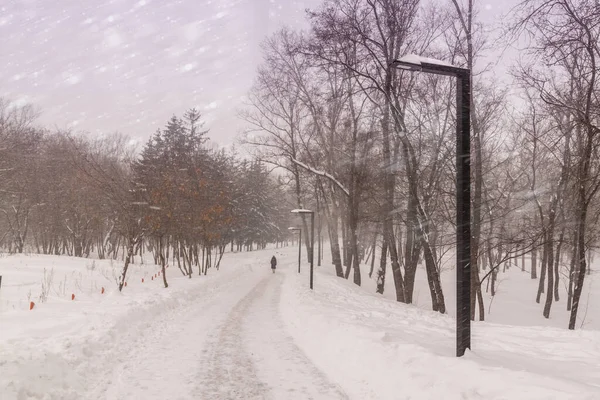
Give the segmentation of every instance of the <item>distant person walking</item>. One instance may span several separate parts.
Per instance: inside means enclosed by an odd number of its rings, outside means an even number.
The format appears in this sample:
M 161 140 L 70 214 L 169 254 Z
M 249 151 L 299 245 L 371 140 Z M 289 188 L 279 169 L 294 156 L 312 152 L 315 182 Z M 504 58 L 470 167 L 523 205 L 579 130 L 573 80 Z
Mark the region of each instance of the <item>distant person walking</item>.
M 275 273 L 276 266 L 277 264 L 277 260 L 275 256 L 272 256 L 271 261 L 271 268 L 273 273 Z

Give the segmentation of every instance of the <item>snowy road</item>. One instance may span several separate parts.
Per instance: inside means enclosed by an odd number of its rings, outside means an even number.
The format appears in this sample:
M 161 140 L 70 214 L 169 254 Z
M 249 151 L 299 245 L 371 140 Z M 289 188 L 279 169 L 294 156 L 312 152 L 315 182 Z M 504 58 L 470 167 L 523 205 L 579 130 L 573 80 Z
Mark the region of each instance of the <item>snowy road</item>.
M 103 356 L 108 363 L 111 358 L 115 363 L 111 371 L 94 371 L 95 381 L 87 386 L 91 388 L 84 398 L 129 399 L 191 399 L 343 399 L 348 397 L 310 362 L 285 331 L 279 310 L 280 292 L 284 277 L 281 273 L 244 271 L 228 281 L 218 280 L 210 291 L 199 292 L 196 297 L 152 317 L 130 325 L 126 331 L 120 331 L 116 341 L 108 343 Z

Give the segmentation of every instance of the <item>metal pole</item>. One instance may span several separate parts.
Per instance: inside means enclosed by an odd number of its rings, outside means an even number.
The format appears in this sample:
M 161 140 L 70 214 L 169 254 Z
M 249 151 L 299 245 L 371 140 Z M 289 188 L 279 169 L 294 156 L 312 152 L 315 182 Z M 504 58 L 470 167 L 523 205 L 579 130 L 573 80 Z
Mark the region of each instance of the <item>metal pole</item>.
M 302 237 L 302 230 L 300 229 L 298 230 L 299 234 L 299 243 L 298 260 L 298 273 L 300 273 L 301 263 L 301 249 L 302 243 L 301 245 Z
M 466 349 L 471 347 L 470 306 L 471 263 L 470 244 L 471 239 L 470 218 L 470 88 L 470 71 L 457 74 L 457 116 L 456 167 L 457 171 L 456 186 L 456 197 L 457 211 L 456 215 L 457 227 L 456 237 L 457 241 L 457 272 L 456 280 L 457 306 L 456 318 L 457 328 L 457 357 L 463 356 Z
M 310 268 L 310 288 L 312 291 L 313 287 L 313 280 L 314 258 L 314 212 L 315 211 L 311 212 L 311 247 Z

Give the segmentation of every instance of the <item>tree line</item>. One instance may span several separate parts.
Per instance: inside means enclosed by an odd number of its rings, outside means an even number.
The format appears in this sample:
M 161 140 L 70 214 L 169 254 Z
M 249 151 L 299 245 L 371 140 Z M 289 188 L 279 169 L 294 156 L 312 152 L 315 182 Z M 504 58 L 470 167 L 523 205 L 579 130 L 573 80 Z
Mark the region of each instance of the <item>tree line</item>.
M 371 262 L 369 276 L 375 272 L 378 293 L 384 293 L 388 262 L 397 301 L 412 304 L 416 272 L 426 273 L 433 311 L 447 312 L 441 281 L 442 270 L 455 267 L 452 256 L 455 244 L 455 83 L 453 78 L 395 69 L 391 62 L 412 53 L 445 61 L 472 70 L 471 135 L 472 194 L 471 297 L 471 319 L 486 317 L 482 291 L 496 292 L 498 274 L 520 262 L 524 271 L 527 254 L 531 278 L 539 280 L 538 290 L 531 298 L 544 303 L 543 314 L 548 319 L 554 302 L 559 300 L 559 280 L 568 287 L 567 309 L 571 311 L 569 328 L 574 330 L 585 277 L 589 272 L 590 252 L 598 243 L 600 168 L 600 127 L 599 68 L 600 9 L 596 0 L 525 0 L 512 10 L 500 38 L 494 38 L 480 20 L 476 1 L 364 0 L 325 0 L 318 8 L 306 12 L 307 30 L 283 28 L 263 42 L 261 65 L 241 116 L 249 126 L 243 139 L 261 160 L 282 168 L 289 177 L 297 206 L 315 208 L 318 201 L 326 220 L 333 265 L 337 276 L 362 284 L 360 263 Z M 510 71 L 508 84 L 497 80 L 494 64 L 485 60 L 491 49 L 509 42 L 526 42 Z M 374 265 L 376 252 L 380 265 Z
M 284 182 L 259 161 L 245 160 L 234 152 L 217 149 L 209 143 L 199 112 L 191 108 L 181 118 L 174 116 L 148 140 L 140 153 L 126 136 L 116 134 L 98 138 L 67 132 L 54 132 L 36 125 L 36 114 L 32 106 L 18 107 L 6 100 L 0 100 L 0 248 L 10 253 L 34 252 L 44 254 L 123 259 L 124 266 L 118 282 L 120 290 L 124 285 L 128 268 L 135 256 L 150 252 L 155 263 L 162 266 L 164 286 L 168 286 L 165 267 L 169 259 L 185 275 L 191 278 L 193 273 L 206 274 L 208 268 L 218 267 L 226 247 L 238 251 L 262 248 L 268 243 L 280 242 L 288 236 L 289 204 Z

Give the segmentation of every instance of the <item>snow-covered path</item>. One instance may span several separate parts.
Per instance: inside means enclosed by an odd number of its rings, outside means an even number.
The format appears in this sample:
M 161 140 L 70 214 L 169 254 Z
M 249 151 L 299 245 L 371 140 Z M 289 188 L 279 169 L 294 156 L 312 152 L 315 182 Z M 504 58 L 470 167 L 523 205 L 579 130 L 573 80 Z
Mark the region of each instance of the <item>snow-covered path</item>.
M 112 369 L 103 371 L 93 367 L 85 398 L 96 399 L 207 399 L 343 399 L 348 397 L 310 362 L 285 331 L 279 311 L 279 298 L 284 277 L 281 273 L 276 274 L 246 270 L 226 281 L 220 280 L 208 291 L 202 291 L 182 304 L 129 325 L 126 330 L 120 330 L 114 341 L 108 341 L 100 352 L 105 361 L 95 365 L 106 365 L 113 361 Z M 144 345 L 142 351 L 136 343 Z
M 266 382 L 269 389 L 269 397 L 276 399 L 343 399 L 348 398 L 340 388 L 335 385 L 311 362 L 286 331 L 280 313 L 280 303 L 281 289 L 284 277 L 281 273 L 265 277 L 241 303 L 244 310 L 244 317 L 238 321 L 232 332 L 242 332 L 246 349 L 251 349 L 250 357 L 256 367 L 256 373 L 261 382 Z M 239 394 L 235 398 L 250 398 Z
M 254 286 L 251 291 L 239 300 L 227 315 L 225 322 L 217 326 L 209 336 L 209 344 L 204 351 L 204 356 L 198 361 L 198 370 L 202 371 L 197 392 L 197 398 L 211 399 L 234 398 L 262 399 L 267 397 L 268 389 L 265 384 L 257 377 L 255 365 L 250 357 L 249 352 L 244 346 L 244 341 L 242 329 L 242 322 L 249 308 L 253 306 L 253 300 L 264 286 L 264 279 Z
M 129 399 L 188 399 L 205 372 L 198 363 L 207 348 L 209 334 L 226 320 L 228 310 L 233 308 L 241 296 L 256 284 L 253 274 L 241 270 L 239 275 L 232 275 L 229 280 L 218 279 L 214 281 L 209 290 L 198 288 L 197 292 L 184 301 L 174 304 L 172 308 L 161 309 L 156 313 L 128 326 L 119 331 L 116 343 L 106 343 L 106 347 L 101 351 L 105 358 L 111 358 L 116 362 L 111 370 L 98 372 L 101 379 L 89 385 L 92 389 L 84 398 Z M 107 365 L 103 362 L 97 365 Z

